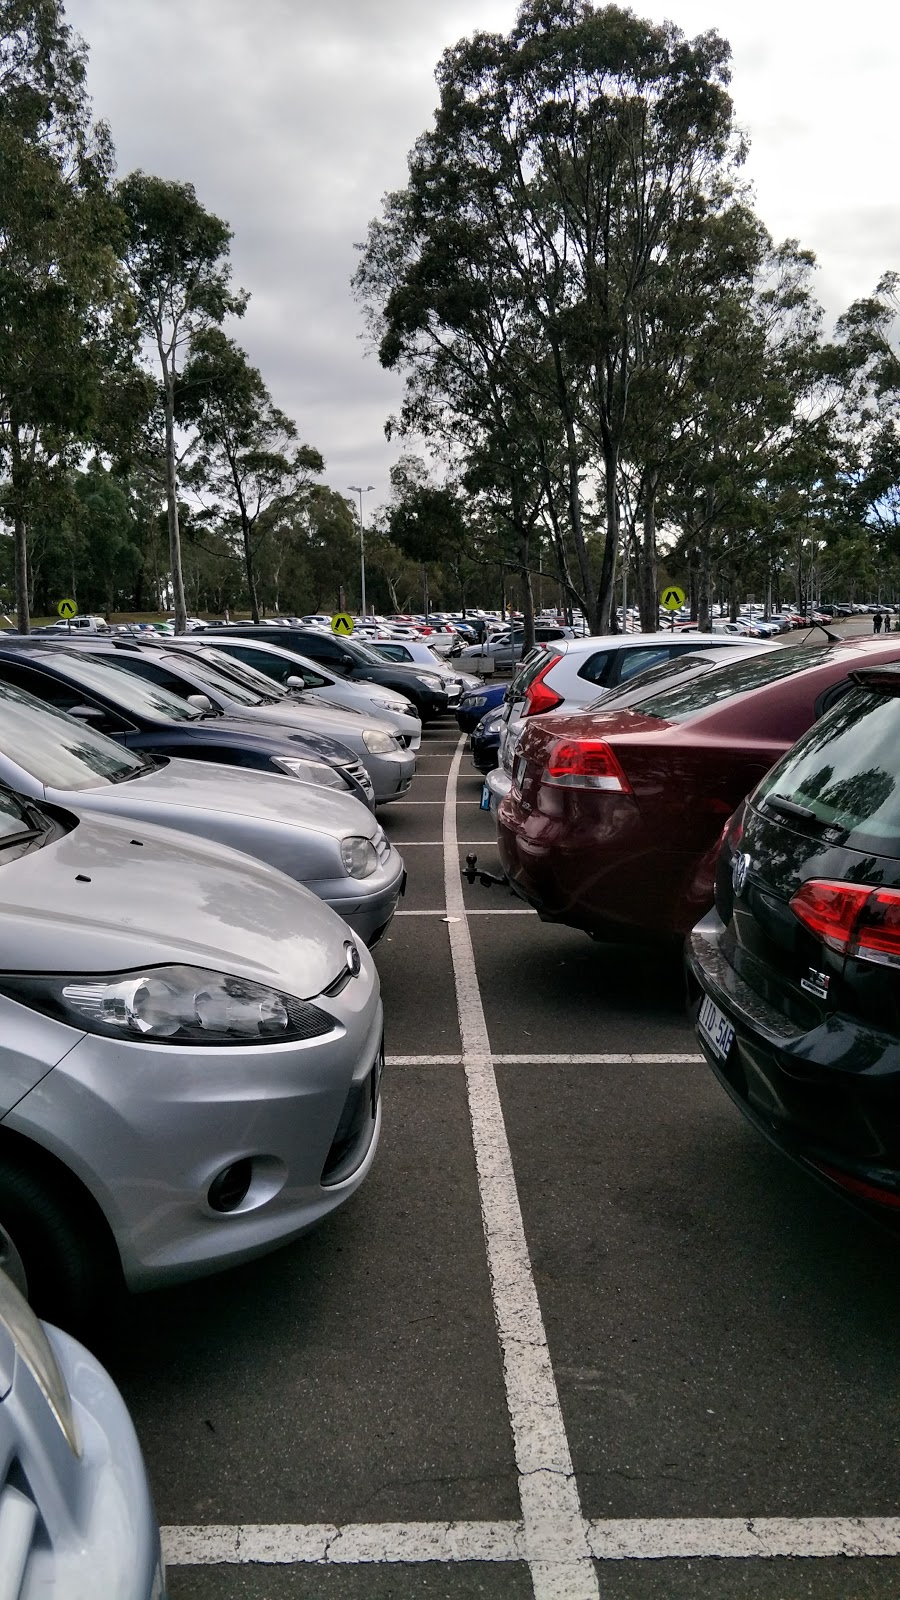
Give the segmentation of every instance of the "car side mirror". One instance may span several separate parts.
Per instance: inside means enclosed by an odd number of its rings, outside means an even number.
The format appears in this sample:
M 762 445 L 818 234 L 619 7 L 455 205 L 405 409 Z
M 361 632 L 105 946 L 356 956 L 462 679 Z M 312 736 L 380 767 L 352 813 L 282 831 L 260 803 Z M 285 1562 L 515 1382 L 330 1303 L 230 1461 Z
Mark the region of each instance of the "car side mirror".
M 102 720 L 106 713 L 99 707 L 92 706 L 87 704 L 81 704 L 70 708 L 68 714 L 83 721 L 93 721 Z
M 296 675 L 291 675 L 286 678 L 285 682 L 285 686 L 290 689 L 304 691 L 307 686 L 304 678 Z
M 197 710 L 204 712 L 210 712 L 214 709 L 211 700 L 204 693 L 193 693 L 186 696 L 187 703 Z
M 342 671 L 351 672 L 355 664 L 353 657 L 345 653 L 340 657 L 340 665 Z

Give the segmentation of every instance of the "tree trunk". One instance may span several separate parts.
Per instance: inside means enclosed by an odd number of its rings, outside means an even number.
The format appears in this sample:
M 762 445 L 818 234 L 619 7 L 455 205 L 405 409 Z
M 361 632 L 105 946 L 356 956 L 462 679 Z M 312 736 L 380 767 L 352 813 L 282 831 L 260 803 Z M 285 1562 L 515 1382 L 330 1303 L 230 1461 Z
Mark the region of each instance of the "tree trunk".
M 25 510 L 26 471 L 22 454 L 20 433 L 18 422 L 12 419 L 10 429 L 11 483 L 13 494 L 13 511 L 17 624 L 20 633 L 30 633 L 30 609 L 29 605 L 27 529 Z
M 244 513 L 243 507 L 241 507 L 242 537 L 245 571 L 251 610 L 252 621 L 257 624 L 260 620 L 259 609 L 255 580 L 251 542 L 251 532 Z
M 605 438 L 603 447 L 605 480 L 604 489 L 606 534 L 602 559 L 598 598 L 596 605 L 596 631 L 602 633 L 610 632 L 611 616 L 614 603 L 614 576 L 615 556 L 619 535 L 619 522 L 617 493 L 618 463 L 617 451 L 610 438 Z
M 698 632 L 708 632 L 712 631 L 710 608 L 710 566 L 708 546 L 704 543 L 700 548 L 698 554 Z
M 558 398 L 563 417 L 566 445 L 567 487 L 569 514 L 589 628 L 592 633 L 602 632 L 601 615 L 582 523 L 579 477 L 579 454 L 575 428 L 559 350 L 554 345 L 554 359 Z
M 641 632 L 656 632 L 659 628 L 658 573 L 655 506 L 657 489 L 657 481 L 654 474 L 645 479 L 643 494 L 642 536 L 639 557 L 639 600 Z
M 165 472 L 170 564 L 176 634 L 186 634 L 186 611 L 178 509 L 174 416 L 174 385 L 168 377 L 165 388 Z

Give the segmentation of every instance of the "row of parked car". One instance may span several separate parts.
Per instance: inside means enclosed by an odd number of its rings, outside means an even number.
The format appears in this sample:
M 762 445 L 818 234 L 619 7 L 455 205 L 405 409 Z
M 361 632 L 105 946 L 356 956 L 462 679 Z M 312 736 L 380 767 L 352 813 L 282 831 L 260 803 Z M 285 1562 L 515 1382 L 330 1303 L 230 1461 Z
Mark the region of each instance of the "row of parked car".
M 499 723 L 496 766 L 488 767 L 484 801 L 496 814 L 500 856 L 508 884 L 545 919 L 583 929 L 598 940 L 679 939 L 687 948 L 688 982 L 701 1047 L 723 1085 L 755 1126 L 816 1176 L 884 1219 L 900 1218 L 900 638 L 805 641 L 797 646 L 674 634 L 565 641 L 535 649 L 505 690 L 486 689 L 464 699 L 458 716 L 465 727 L 483 695 L 503 697 L 485 719 Z M 484 719 L 472 730 L 473 749 L 484 740 Z
M 354 1194 L 373 1165 L 380 1136 L 384 1016 L 372 950 L 388 926 L 405 887 L 406 867 L 377 820 L 375 809 L 409 790 L 424 722 L 456 704 L 469 683 L 436 660 L 385 657 L 313 627 L 292 631 L 247 627 L 173 638 L 96 633 L 0 637 L 0 1294 L 0 1594 L 104 1595 L 163 1600 L 165 1589 L 158 1528 L 135 1430 L 113 1382 L 73 1333 L 91 1337 L 122 1291 L 173 1283 L 244 1261 L 300 1234 Z

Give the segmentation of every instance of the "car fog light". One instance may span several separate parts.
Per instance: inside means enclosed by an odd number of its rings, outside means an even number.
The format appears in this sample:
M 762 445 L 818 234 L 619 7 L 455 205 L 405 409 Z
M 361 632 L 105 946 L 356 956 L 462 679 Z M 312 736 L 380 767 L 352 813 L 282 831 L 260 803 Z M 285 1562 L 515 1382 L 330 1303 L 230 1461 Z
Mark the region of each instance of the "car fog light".
M 242 1204 L 249 1190 L 254 1166 L 249 1158 L 243 1158 L 231 1164 L 218 1174 L 209 1187 L 208 1200 L 211 1209 L 220 1213 L 233 1212 Z

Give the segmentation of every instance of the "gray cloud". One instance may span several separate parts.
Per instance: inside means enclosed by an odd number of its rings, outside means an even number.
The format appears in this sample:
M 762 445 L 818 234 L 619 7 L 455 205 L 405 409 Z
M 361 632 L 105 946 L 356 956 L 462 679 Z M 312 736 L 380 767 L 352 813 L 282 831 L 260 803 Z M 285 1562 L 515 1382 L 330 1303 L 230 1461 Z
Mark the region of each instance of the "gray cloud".
M 477 27 L 507 29 L 515 16 L 515 0 L 331 0 L 68 0 L 69 19 L 90 45 L 90 83 L 97 113 L 110 121 L 122 172 L 135 167 L 195 183 L 200 199 L 234 228 L 234 276 L 253 296 L 245 321 L 233 331 L 262 370 L 279 404 L 296 418 L 303 437 L 323 450 L 334 487 L 365 480 L 385 491 L 397 449 L 382 438 L 384 418 L 400 403 L 400 383 L 363 354 L 360 317 L 348 293 L 355 250 L 385 191 L 404 182 L 406 154 L 430 118 L 436 99 L 433 70 L 441 49 Z M 857 0 L 851 54 L 842 29 L 827 29 L 826 7 L 761 0 L 752 9 L 737 0 L 685 0 L 678 6 L 637 3 L 636 8 L 660 19 L 668 13 L 691 35 L 713 25 L 733 39 L 735 109 L 754 142 L 750 165 L 763 214 L 776 235 L 796 234 L 822 257 L 821 291 L 834 315 L 852 296 L 869 290 L 886 267 L 899 263 L 898 212 L 883 200 L 892 191 L 889 72 L 900 38 L 900 24 L 874 0 Z M 853 212 L 839 209 L 846 193 Z

